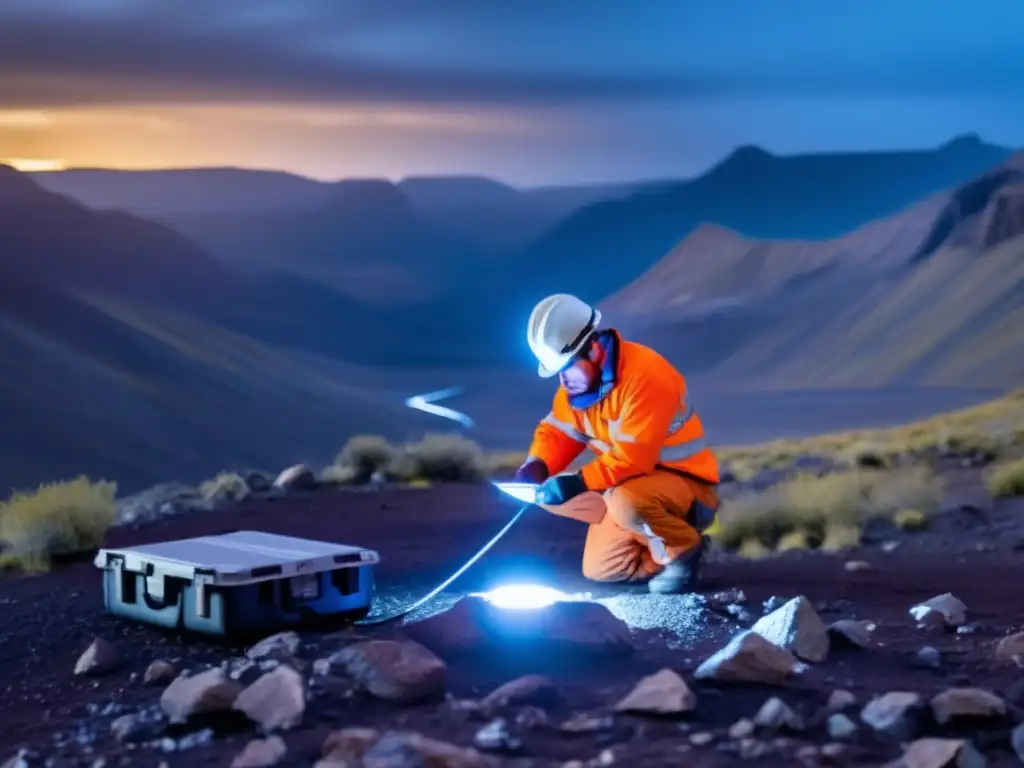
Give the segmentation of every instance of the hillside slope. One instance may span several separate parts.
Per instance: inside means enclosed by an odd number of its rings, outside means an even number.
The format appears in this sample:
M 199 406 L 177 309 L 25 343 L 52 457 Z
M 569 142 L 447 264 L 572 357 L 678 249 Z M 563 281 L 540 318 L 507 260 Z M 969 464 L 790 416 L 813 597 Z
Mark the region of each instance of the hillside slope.
M 898 215 L 872 223 L 844 237 L 822 242 L 758 241 L 715 227 L 700 228 L 645 274 L 601 303 L 609 319 L 657 346 L 689 370 L 700 372 L 726 386 L 741 388 L 795 388 L 912 385 L 1013 387 L 1024 381 L 1024 154 L 1018 153 L 1001 166 L 957 188 L 932 197 Z

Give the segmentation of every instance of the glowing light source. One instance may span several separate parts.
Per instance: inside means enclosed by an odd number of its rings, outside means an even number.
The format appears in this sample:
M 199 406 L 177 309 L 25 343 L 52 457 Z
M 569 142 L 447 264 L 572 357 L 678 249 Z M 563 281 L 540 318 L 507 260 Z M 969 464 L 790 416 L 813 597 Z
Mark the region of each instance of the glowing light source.
M 459 423 L 467 429 L 473 427 L 473 421 L 465 414 L 443 406 L 433 405 L 436 401 L 448 398 L 461 392 L 463 387 L 452 387 L 447 389 L 410 397 L 405 402 L 407 407 L 436 415 Z
M 43 158 L 26 158 L 10 157 L 0 159 L 0 164 L 8 165 L 18 171 L 23 172 L 56 171 L 66 169 L 63 161 L 59 159 Z
M 531 504 L 535 503 L 538 485 L 533 483 L 517 482 L 494 482 L 493 484 L 502 492 L 521 502 Z
M 546 608 L 558 602 L 577 600 L 577 598 L 550 587 L 532 584 L 508 584 L 478 595 L 499 608 L 517 610 Z

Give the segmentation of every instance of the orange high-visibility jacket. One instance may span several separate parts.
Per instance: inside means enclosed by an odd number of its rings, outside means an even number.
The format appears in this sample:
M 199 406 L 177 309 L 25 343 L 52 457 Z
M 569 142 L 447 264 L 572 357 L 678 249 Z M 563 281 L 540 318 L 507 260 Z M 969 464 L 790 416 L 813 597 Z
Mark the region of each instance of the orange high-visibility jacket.
M 543 460 L 552 475 L 563 472 L 587 446 L 599 457 L 582 468 L 582 478 L 590 490 L 600 491 L 616 486 L 628 478 L 650 473 L 658 466 L 680 470 L 712 483 L 720 482 L 717 460 L 707 444 L 702 423 L 692 406 L 685 379 L 671 364 L 655 351 L 638 343 L 619 339 L 616 384 L 604 398 L 584 409 L 572 408 L 566 389 L 560 386 L 555 394 L 551 411 L 536 428 L 529 457 Z

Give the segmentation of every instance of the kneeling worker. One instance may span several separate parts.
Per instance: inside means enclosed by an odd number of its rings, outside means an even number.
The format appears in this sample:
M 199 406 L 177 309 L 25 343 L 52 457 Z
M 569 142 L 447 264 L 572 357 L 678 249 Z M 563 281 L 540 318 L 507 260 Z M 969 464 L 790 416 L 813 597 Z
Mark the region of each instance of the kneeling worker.
M 559 293 L 542 300 L 530 314 L 527 342 L 539 362 L 540 377 L 560 377 L 551 412 L 537 426 L 527 460 L 515 474 L 518 481 L 538 483 L 537 503 L 548 511 L 590 522 L 581 568 L 588 579 L 607 582 L 646 582 L 651 593 L 686 592 L 695 586 L 698 567 L 708 541 L 703 532 L 712 524 L 718 505 L 719 466 L 706 443 L 702 423 L 692 408 L 684 377 L 666 360 L 651 348 L 622 339 L 614 329 L 598 329 L 602 314 L 574 296 Z M 563 473 L 587 446 L 598 456 L 577 473 Z

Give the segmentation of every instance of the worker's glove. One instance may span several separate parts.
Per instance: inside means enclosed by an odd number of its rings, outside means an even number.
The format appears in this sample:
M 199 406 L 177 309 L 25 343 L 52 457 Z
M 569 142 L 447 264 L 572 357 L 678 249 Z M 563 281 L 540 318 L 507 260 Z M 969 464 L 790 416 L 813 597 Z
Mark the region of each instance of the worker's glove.
M 539 485 L 549 478 L 549 471 L 544 461 L 537 459 L 529 459 L 516 471 L 514 478 L 514 482 L 519 482 L 530 483 Z
M 554 476 L 547 480 L 537 489 L 536 496 L 537 503 L 555 506 L 563 504 L 588 490 L 580 474 L 574 473 Z

